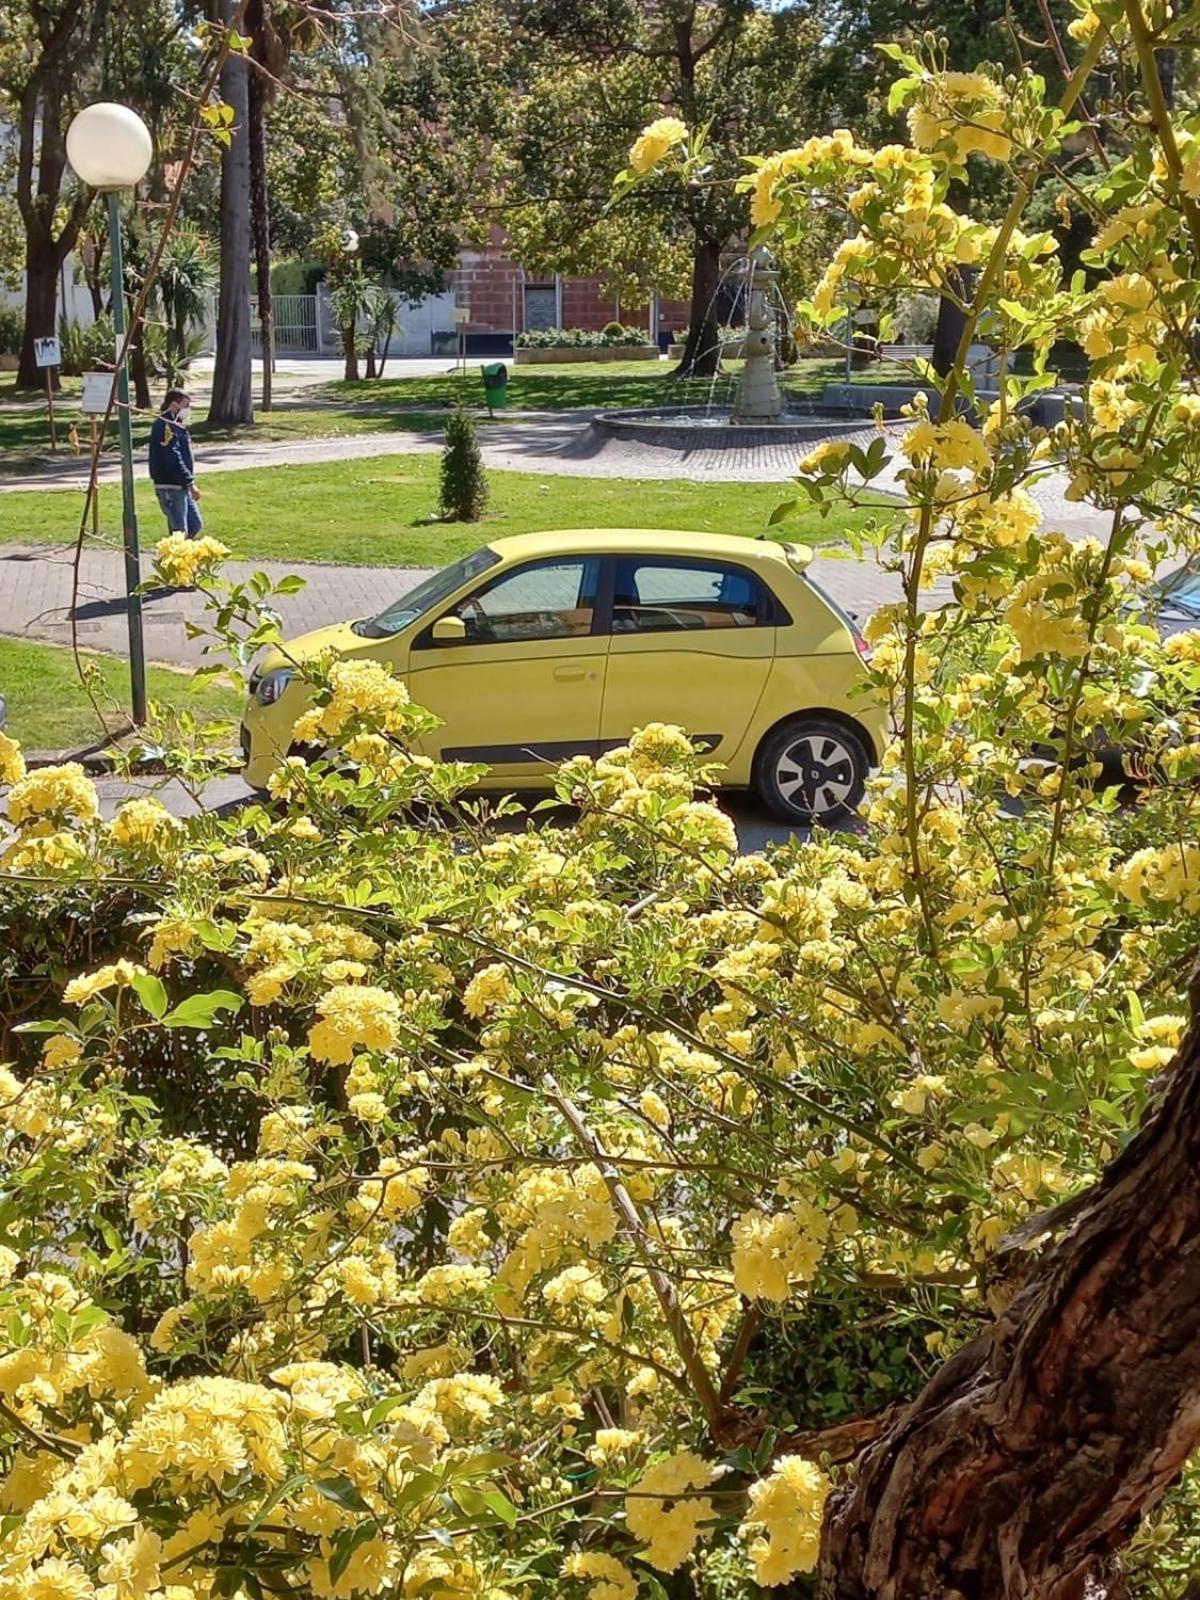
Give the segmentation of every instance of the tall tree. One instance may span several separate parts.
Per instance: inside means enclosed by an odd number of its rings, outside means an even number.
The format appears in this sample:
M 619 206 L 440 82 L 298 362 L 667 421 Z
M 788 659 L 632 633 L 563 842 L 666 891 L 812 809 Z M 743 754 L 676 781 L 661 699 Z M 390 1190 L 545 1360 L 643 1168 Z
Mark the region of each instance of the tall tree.
M 228 54 L 220 75 L 220 95 L 233 114 L 229 140 L 222 149 L 220 199 L 220 273 L 213 386 L 208 419 L 218 426 L 237 426 L 253 422 L 251 331 L 249 292 L 251 247 L 249 104 L 249 68 L 245 54 L 237 49 Z M 218 0 L 218 22 L 231 27 L 238 10 L 237 0 Z
M 811 129 L 809 76 L 822 36 L 822 5 L 813 2 L 766 9 L 748 0 L 588 0 L 584 5 L 557 0 L 470 0 L 446 17 L 459 54 L 468 55 L 472 39 L 483 41 L 497 63 L 483 76 L 484 94 L 462 116 L 485 116 L 494 145 L 495 217 L 508 232 L 514 251 L 527 266 L 599 275 L 625 300 L 644 304 L 652 290 L 691 294 L 692 316 L 682 372 L 715 371 L 722 257 L 744 230 L 745 204 L 732 193 L 732 179 L 743 170 L 737 145 L 753 127 L 767 145 L 788 144 Z M 705 131 L 709 161 L 703 182 L 684 182 L 668 174 L 612 206 L 611 174 L 625 165 L 628 149 L 647 123 L 667 114 Z
M 84 187 L 67 185 L 66 129 L 71 117 L 83 102 L 88 86 L 98 82 L 99 45 L 108 19 L 107 0 L 32 0 L 26 4 L 5 4 L 8 37 L 0 46 L 0 89 L 15 108 L 17 127 L 16 201 L 23 227 L 26 280 L 24 332 L 17 383 L 28 388 L 42 381 L 34 357 L 34 340 L 55 334 L 59 271 L 75 245 L 92 197 Z

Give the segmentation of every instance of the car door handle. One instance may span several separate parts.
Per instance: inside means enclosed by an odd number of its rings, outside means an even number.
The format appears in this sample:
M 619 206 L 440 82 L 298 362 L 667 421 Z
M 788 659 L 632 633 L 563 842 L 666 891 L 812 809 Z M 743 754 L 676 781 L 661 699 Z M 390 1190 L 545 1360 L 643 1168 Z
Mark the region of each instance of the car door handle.
M 554 678 L 558 681 L 579 681 L 585 678 L 587 669 L 584 665 L 570 664 L 561 664 L 554 669 Z

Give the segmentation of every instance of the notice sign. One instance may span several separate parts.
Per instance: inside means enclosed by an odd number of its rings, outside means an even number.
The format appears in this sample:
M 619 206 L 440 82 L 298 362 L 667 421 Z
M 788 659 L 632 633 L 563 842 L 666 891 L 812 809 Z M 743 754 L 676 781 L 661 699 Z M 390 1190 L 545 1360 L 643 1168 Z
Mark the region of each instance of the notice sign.
M 113 374 L 105 372 L 87 372 L 82 375 L 83 388 L 80 403 L 80 407 L 83 413 L 91 415 L 103 415 L 107 412 L 113 383 Z
M 470 308 L 457 306 L 453 308 L 452 316 L 455 326 L 460 327 L 465 327 L 471 320 Z
M 46 368 L 61 366 L 61 351 L 60 340 L 56 337 L 47 337 L 34 339 L 35 364 L 39 368 Z

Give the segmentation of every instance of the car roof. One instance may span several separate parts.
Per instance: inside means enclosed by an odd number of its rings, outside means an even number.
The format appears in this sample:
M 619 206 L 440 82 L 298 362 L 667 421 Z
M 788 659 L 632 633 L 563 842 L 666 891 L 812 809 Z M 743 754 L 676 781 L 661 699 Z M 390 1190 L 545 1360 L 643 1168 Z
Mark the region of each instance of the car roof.
M 528 559 L 575 553 L 598 554 L 631 554 L 709 557 L 750 562 L 787 563 L 786 547 L 776 542 L 735 535 L 675 529 L 604 528 L 600 529 L 562 529 L 500 538 L 489 541 L 489 546 L 505 561 Z

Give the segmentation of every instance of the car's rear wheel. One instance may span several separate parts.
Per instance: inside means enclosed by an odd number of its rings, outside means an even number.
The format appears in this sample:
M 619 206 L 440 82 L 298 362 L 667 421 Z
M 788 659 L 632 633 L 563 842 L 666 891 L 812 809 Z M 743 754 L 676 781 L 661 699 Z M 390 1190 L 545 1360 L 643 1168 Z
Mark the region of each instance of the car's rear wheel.
M 767 736 L 759 750 L 755 770 L 755 790 L 777 816 L 789 821 L 831 824 L 854 812 L 863 796 L 870 763 L 867 747 L 862 737 L 841 722 L 814 715 L 794 717 Z

